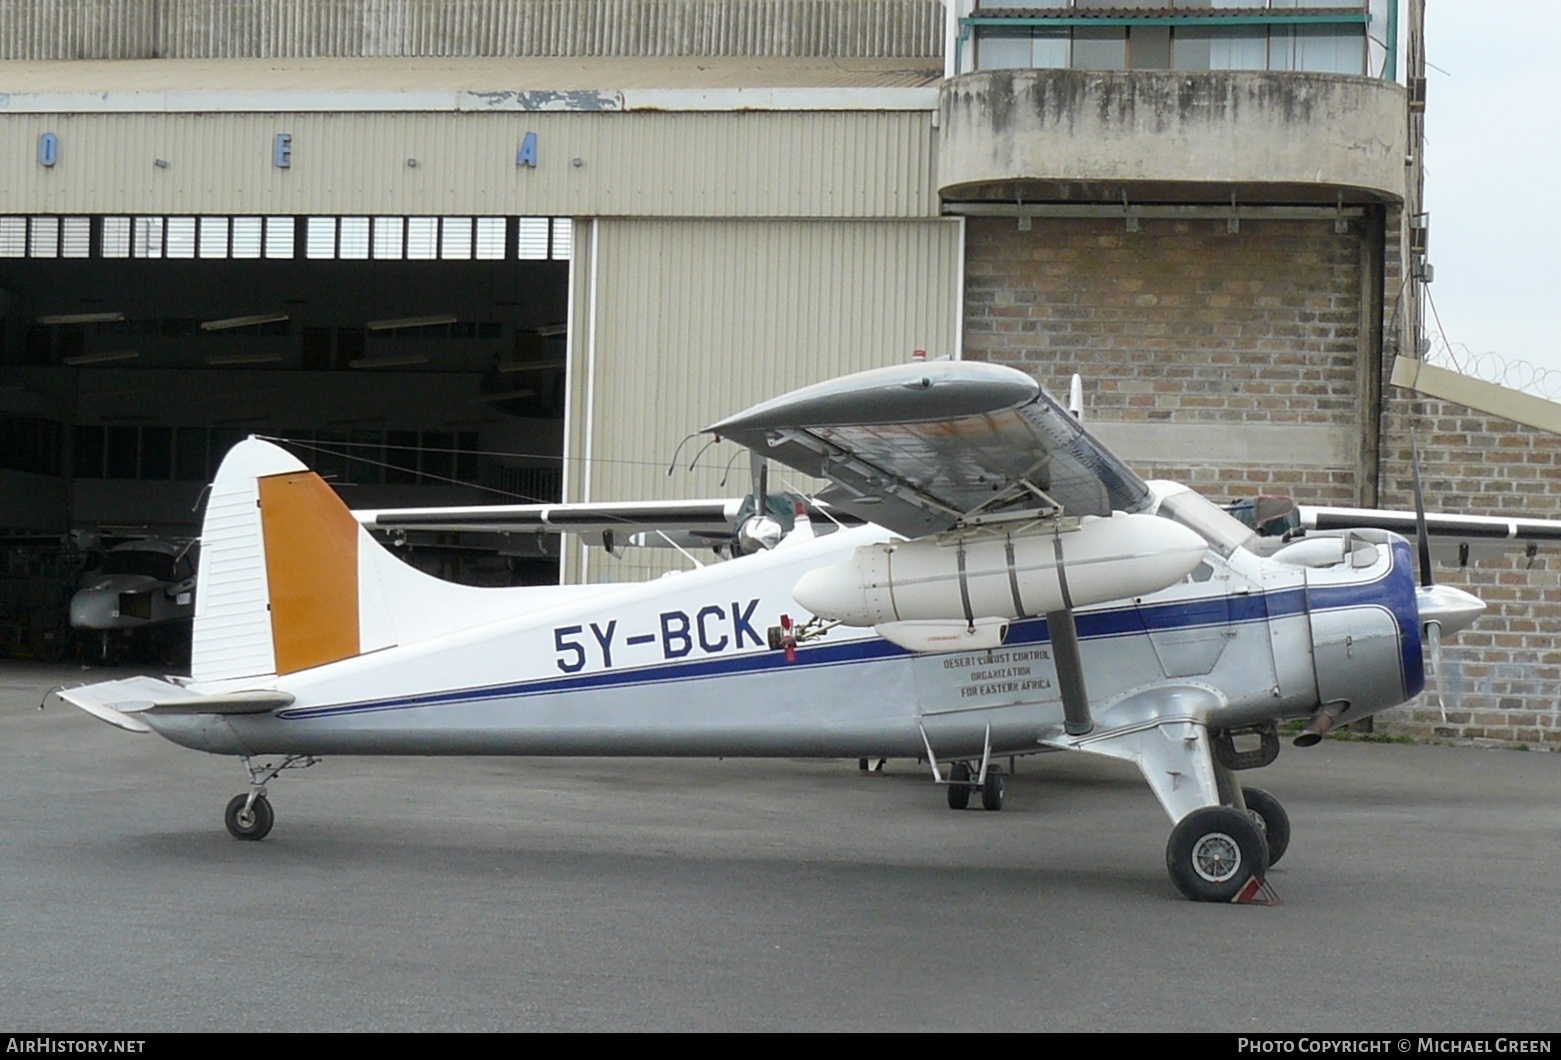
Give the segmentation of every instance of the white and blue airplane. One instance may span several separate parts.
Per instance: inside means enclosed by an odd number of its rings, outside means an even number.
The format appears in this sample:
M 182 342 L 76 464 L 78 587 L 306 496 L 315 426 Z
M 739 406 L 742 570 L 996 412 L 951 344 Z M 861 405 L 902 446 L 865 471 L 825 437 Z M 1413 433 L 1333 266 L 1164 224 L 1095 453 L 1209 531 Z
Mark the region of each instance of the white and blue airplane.
M 281 448 L 253 437 L 232 449 L 216 475 L 204 520 L 190 677 L 137 677 L 59 691 L 60 697 L 121 728 L 243 760 L 251 784 L 226 807 L 226 828 L 239 839 L 261 840 L 274 825 L 267 783 L 324 755 L 472 755 L 896 757 L 924 760 L 953 808 L 1003 806 L 1002 758 L 1048 750 L 1102 755 L 1135 763 L 1172 822 L 1166 862 L 1174 885 L 1195 901 L 1253 901 L 1289 843 L 1289 822 L 1277 799 L 1237 778 L 1278 755 L 1280 722 L 1303 720 L 1298 745 L 1412 698 L 1424 688 L 1424 647 L 1473 623 L 1485 605 L 1459 589 L 1418 584 L 1410 543 L 1379 527 L 1312 532 L 1265 555 L 1253 531 L 1187 487 L 1140 479 L 1030 376 L 992 364 L 936 361 L 869 371 L 800 389 L 712 425 L 707 431 L 832 485 L 786 534 L 753 511 L 742 534 L 753 552 L 649 583 L 509 588 L 455 586 L 415 571 L 375 541 L 368 529 L 673 527 L 716 534 L 735 517 L 733 504 L 597 505 L 352 513 L 317 475 Z M 1529 521 L 1522 534 L 1561 541 L 1561 524 Z M 817 517 L 832 512 L 858 525 L 837 526 Z

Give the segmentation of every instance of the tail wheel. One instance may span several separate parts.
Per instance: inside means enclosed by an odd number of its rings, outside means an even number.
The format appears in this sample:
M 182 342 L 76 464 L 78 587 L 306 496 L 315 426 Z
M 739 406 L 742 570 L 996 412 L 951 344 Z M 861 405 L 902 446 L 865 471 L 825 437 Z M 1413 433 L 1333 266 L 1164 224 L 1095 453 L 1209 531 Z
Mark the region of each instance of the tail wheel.
M 227 829 L 234 838 L 249 841 L 258 841 L 268 835 L 274 825 L 274 813 L 266 796 L 257 796 L 246 812 L 247 794 L 242 794 L 234 797 L 227 805 L 224 820 Z
M 1249 813 L 1256 816 L 1262 825 L 1269 852 L 1268 863 L 1270 867 L 1277 864 L 1288 848 L 1291 837 L 1291 827 L 1288 815 L 1282 805 L 1271 793 L 1259 788 L 1243 788 L 1243 794 Z
M 970 782 L 970 770 L 968 764 L 961 762 L 952 764 L 950 769 L 947 796 L 949 809 L 963 810 L 968 807 L 971 793 Z
M 1248 882 L 1265 874 L 1269 863 L 1268 848 L 1261 828 L 1248 814 L 1230 807 L 1217 806 L 1198 809 L 1184 817 L 1173 829 L 1167 847 L 1167 865 L 1170 876 L 1183 895 L 1195 901 L 1226 902 L 1233 900 Z

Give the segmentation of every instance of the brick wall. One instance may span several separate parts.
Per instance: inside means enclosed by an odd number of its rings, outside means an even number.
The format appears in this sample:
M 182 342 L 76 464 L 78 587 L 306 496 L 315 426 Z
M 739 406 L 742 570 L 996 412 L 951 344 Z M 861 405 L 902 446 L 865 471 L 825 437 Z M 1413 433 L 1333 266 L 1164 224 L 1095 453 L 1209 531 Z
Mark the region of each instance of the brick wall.
M 1147 422 L 1316 425 L 1361 423 L 1356 375 L 1361 326 L 1360 225 L 1336 235 L 1332 222 L 1249 222 L 1233 234 L 1222 220 L 1144 220 L 1134 233 L 1121 220 L 1037 219 L 1023 232 L 1013 219 L 983 218 L 968 221 L 964 356 L 1012 365 L 1036 376 L 1055 393 L 1065 393 L 1072 372 L 1084 375 L 1088 418 Z M 1321 504 L 1351 504 L 1356 476 L 1352 464 L 1277 469 L 1229 463 L 1212 452 L 1206 465 L 1135 464 L 1143 476 L 1184 481 L 1218 500 L 1287 491 Z
M 982 218 L 967 222 L 965 356 L 1018 366 L 1062 394 L 1073 371 L 1084 374 L 1088 418 L 1173 423 L 1335 425 L 1366 435 L 1381 422 L 1381 455 L 1374 465 L 1322 461 L 1282 467 L 1244 465 L 1212 452 L 1205 464 L 1134 463 L 1143 475 L 1184 481 L 1216 500 L 1285 492 L 1306 503 L 1347 505 L 1375 498 L 1382 507 L 1411 509 L 1409 431 L 1418 435 L 1428 505 L 1432 509 L 1561 518 L 1561 438 L 1383 386 L 1379 397 L 1360 383 L 1361 357 L 1375 346 L 1375 306 L 1362 306 L 1362 268 L 1373 268 L 1370 235 L 1360 221 L 1338 234 L 1330 221 L 1249 222 L 1232 234 L 1220 220 L 1143 220 L 1135 233 L 1120 220 L 1036 219 L 1022 232 L 1014 219 Z M 1377 729 L 1423 737 L 1561 747 L 1561 558 L 1513 556 L 1439 571 L 1439 579 L 1477 592 L 1492 608 L 1480 625 L 1445 645 L 1447 723 L 1428 695 L 1377 718 Z M 1413 332 L 1413 305 L 1400 305 L 1399 230 L 1390 212 L 1380 261 L 1381 329 L 1390 350 Z M 1363 472 L 1381 477 L 1358 490 Z

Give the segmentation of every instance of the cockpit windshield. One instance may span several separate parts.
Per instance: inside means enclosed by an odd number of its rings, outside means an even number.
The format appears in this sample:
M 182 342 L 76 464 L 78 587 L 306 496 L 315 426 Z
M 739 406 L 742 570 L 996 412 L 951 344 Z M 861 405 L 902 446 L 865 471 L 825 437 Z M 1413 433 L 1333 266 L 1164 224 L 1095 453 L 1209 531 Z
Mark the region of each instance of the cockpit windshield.
M 175 580 L 175 557 L 165 553 L 134 549 L 116 549 L 105 555 L 102 573 L 107 574 L 138 575 L 150 577 L 163 581 Z
M 1188 488 L 1164 483 L 1152 483 L 1152 487 L 1162 494 L 1157 513 L 1197 532 L 1219 555 L 1227 557 L 1237 549 L 1248 547 L 1256 535 L 1253 530 L 1204 497 Z M 1163 487 L 1170 487 L 1171 492 L 1160 492 Z

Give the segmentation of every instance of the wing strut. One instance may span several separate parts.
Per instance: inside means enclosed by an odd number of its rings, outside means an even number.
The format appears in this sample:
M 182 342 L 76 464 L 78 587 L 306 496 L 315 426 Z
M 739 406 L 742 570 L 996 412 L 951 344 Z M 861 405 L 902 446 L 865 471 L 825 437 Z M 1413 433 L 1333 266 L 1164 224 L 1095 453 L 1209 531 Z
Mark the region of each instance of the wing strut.
M 1089 733 L 1093 728 L 1074 615 L 1070 609 L 1046 614 L 1064 713 L 1064 729 L 1069 736 L 1081 736 Z

